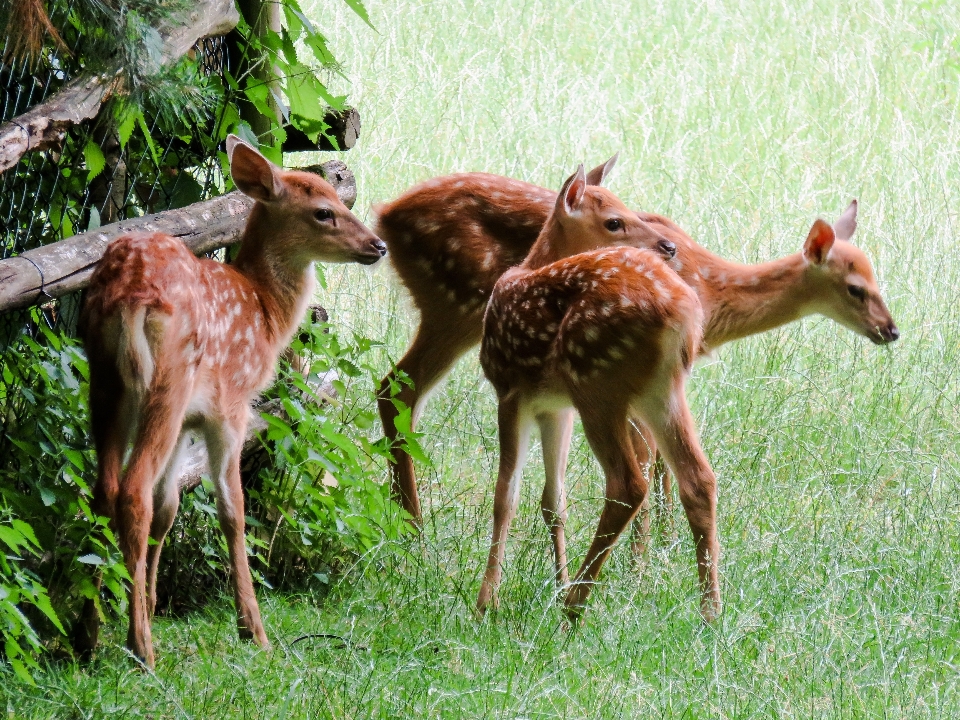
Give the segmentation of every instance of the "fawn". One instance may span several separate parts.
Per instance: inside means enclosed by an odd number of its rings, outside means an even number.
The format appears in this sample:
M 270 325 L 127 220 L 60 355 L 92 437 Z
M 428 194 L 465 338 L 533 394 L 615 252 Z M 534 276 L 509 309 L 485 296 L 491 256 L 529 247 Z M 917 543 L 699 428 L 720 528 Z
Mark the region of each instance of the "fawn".
M 555 192 L 530 184 L 485 173 L 464 173 L 430 180 L 418 185 L 393 202 L 378 207 L 378 232 L 391 247 L 390 257 L 404 284 L 409 288 L 422 317 L 414 343 L 395 368 L 382 380 L 379 407 L 383 428 L 392 442 L 397 438 L 396 420 L 400 403 L 412 409 L 411 428 L 431 390 L 463 354 L 481 340 L 483 311 L 495 282 L 508 268 L 522 262 L 529 252 L 556 197 Z M 412 458 L 395 443 L 392 482 L 392 493 L 418 525 L 422 518 Z M 646 232 L 628 235 L 621 232 L 609 234 L 605 244 L 635 244 L 654 248 L 666 257 L 673 257 L 676 250 L 672 242 L 648 227 Z M 588 184 L 599 185 L 616 163 L 617 155 L 586 174 Z M 409 376 L 410 383 L 398 383 L 400 373 Z
M 572 406 L 580 413 L 586 437 L 606 475 L 605 503 L 594 539 L 564 603 L 570 616 L 577 617 L 612 546 L 638 510 L 647 492 L 647 481 L 634 449 L 628 422 L 636 415 L 647 425 L 677 477 L 681 497 L 695 540 L 704 618 L 712 620 L 719 608 L 717 565 L 719 549 L 716 533 L 716 478 L 700 446 L 685 394 L 685 383 L 701 342 L 703 314 L 697 294 L 654 251 L 617 247 L 576 253 L 584 248 L 604 246 L 603 230 L 630 226 L 638 220 L 609 190 L 588 186 L 582 166 L 563 185 L 554 208 L 525 261 L 498 279 L 485 312 L 480 357 L 482 368 L 496 391 L 501 454 L 494 501 L 494 526 L 488 562 L 477 603 L 480 614 L 494 601 L 501 576 L 506 537 L 519 500 L 519 483 L 533 422 L 559 426 L 558 415 Z M 557 440 L 544 432 L 544 448 Z
M 677 247 L 677 253 L 667 264 L 697 293 L 703 312 L 703 330 L 697 354 L 702 355 L 730 341 L 769 330 L 818 311 L 879 345 L 898 340 L 900 333 L 883 300 L 870 263 L 863 252 L 848 242 L 856 229 L 857 204 L 854 200 L 832 227 L 819 218 L 813 224 L 799 253 L 757 265 L 744 265 L 719 258 L 692 241 L 677 225 L 660 216 L 644 213 L 638 215 L 655 226 Z M 542 514 L 552 535 L 557 583 L 562 587 L 568 583 L 565 536 L 566 510 L 564 472 L 574 418 L 571 412 L 547 413 L 536 418 L 542 435 L 546 480 L 541 502 Z M 632 418 L 628 431 L 639 466 L 649 472 L 659 448 L 655 434 L 642 418 Z M 645 511 L 636 519 L 634 552 L 644 550 L 649 528 L 649 516 Z M 672 507 L 669 470 L 663 469 L 651 479 L 662 482 L 665 509 L 669 516 Z M 643 511 L 649 508 L 649 492 L 640 504 Z
M 390 260 L 422 315 L 414 341 L 393 371 L 383 378 L 379 408 L 385 433 L 395 441 L 397 408 L 388 395 L 401 372 L 413 382 L 401 385 L 397 398 L 413 410 L 414 425 L 431 391 L 459 358 L 481 340 L 484 303 L 500 274 L 523 261 L 545 221 L 556 197 L 555 192 L 524 182 L 481 173 L 465 173 L 432 179 L 411 189 L 379 210 L 378 232 L 390 248 Z M 704 346 L 711 349 L 732 340 L 762 332 L 813 313 L 822 313 L 876 342 L 893 342 L 900 335 L 884 304 L 867 257 L 847 242 L 855 230 L 857 205 L 855 200 L 832 228 L 821 221 L 813 225 L 803 254 L 753 266 L 728 262 L 697 245 L 675 223 L 660 215 L 640 213 L 641 218 L 654 225 L 680 250 L 672 266 L 702 296 L 705 311 Z M 417 521 L 422 520 L 413 461 L 400 447 L 394 447 L 393 494 Z M 549 487 L 555 487 L 566 463 L 559 446 L 556 455 L 545 455 Z M 563 429 L 551 430 L 568 439 L 574 415 L 565 413 Z M 595 184 L 610 162 L 586 174 L 588 183 Z M 652 456 L 648 443 L 636 437 L 638 452 Z M 544 513 L 555 507 L 555 498 L 544 493 Z M 838 242 L 832 253 L 831 230 Z M 798 271 L 809 266 L 807 274 Z
M 232 134 L 226 141 L 231 174 L 238 189 L 255 200 L 233 265 L 194 257 L 180 241 L 162 234 L 123 237 L 111 244 L 90 280 L 80 328 L 89 359 L 92 430 L 98 457 L 98 476 L 94 493 L 95 510 L 108 517 L 116 531 L 131 583 L 127 647 L 149 667 L 155 666 L 150 624 L 156 601 L 156 575 L 162 544 L 178 510 L 177 460 L 191 430 L 199 431 L 207 446 L 219 520 L 228 544 L 240 636 L 268 646 L 252 583 L 245 550 L 244 511 L 239 462 L 251 401 L 272 380 L 277 357 L 296 329 L 315 288 L 314 261 L 374 263 L 386 254 L 386 246 L 350 212 L 327 182 L 312 173 L 282 170 Z M 88 599 L 77 632 L 77 649 L 87 655 L 96 645 L 99 617 L 95 602 Z M 133 442 L 125 472 L 124 456 Z

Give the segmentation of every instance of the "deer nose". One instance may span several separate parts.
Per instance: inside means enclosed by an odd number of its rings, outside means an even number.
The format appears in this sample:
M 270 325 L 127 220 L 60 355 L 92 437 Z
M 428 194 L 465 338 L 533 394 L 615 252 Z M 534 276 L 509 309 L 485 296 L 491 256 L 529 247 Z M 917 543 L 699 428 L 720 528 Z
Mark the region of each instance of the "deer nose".
M 385 243 L 379 238 L 375 238 L 371 243 L 374 249 L 379 253 L 381 257 L 385 256 L 387 253 L 387 247 Z
M 677 249 L 675 243 L 666 239 L 662 239 L 658 241 L 657 246 L 658 251 L 668 259 L 673 259 L 676 255 Z
M 885 330 L 883 334 L 888 342 L 892 342 L 898 340 L 900 336 L 899 330 L 895 324 L 891 323 Z

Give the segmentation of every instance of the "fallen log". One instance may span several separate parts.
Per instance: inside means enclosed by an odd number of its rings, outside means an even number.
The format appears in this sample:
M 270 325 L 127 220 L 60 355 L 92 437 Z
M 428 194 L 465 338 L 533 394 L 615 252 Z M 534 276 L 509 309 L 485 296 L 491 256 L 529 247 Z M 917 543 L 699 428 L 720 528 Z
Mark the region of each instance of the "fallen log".
M 0 173 L 14 166 L 28 152 L 61 147 L 67 131 L 72 126 L 94 118 L 102 105 L 116 90 L 118 77 L 98 76 L 81 79 L 69 84 L 44 103 L 0 126 Z
M 252 201 L 236 191 L 213 199 L 182 208 L 117 222 L 0 261 L 0 313 L 43 303 L 84 288 L 108 245 L 121 236 L 137 232 L 161 232 L 182 239 L 195 254 L 203 254 L 233 244 L 240 239 Z M 352 207 L 356 199 L 356 183 L 352 173 L 342 161 L 335 160 L 305 169 L 321 175 L 334 186 L 340 198 L 348 207 Z
M 357 109 L 350 107 L 340 111 L 329 109 L 324 117 L 324 121 L 329 127 L 327 135 L 320 135 L 317 142 L 312 142 L 304 132 L 291 125 L 286 128 L 287 135 L 282 147 L 282 152 L 348 150 L 355 146 L 361 127 L 360 116 Z M 331 140 L 336 141 L 336 147 Z
M 112 71 L 92 76 L 84 75 L 69 83 L 45 102 L 0 125 L 0 173 L 14 166 L 26 153 L 60 147 L 69 128 L 96 116 L 100 108 L 114 93 L 119 92 L 122 79 L 122 67 Z M 162 44 L 155 60 L 145 70 L 151 74 L 182 57 L 194 46 L 197 40 L 205 36 L 226 33 L 238 23 L 239 16 L 232 0 L 200 0 L 189 14 L 185 24 L 159 28 Z

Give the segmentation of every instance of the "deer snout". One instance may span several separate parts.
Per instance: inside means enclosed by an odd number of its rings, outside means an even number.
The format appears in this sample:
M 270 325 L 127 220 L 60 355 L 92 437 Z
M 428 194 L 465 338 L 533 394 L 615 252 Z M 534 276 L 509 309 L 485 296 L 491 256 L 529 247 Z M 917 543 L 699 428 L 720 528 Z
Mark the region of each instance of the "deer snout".
M 884 342 L 887 343 L 893 342 L 899 339 L 900 333 L 896 325 L 891 321 L 886 327 L 878 329 Z
M 370 265 L 374 264 L 387 254 L 387 245 L 378 237 L 372 236 L 370 240 L 366 242 L 360 253 L 358 260 L 363 264 Z
M 664 238 L 658 241 L 655 248 L 668 260 L 672 259 L 676 256 L 677 250 L 675 243 Z

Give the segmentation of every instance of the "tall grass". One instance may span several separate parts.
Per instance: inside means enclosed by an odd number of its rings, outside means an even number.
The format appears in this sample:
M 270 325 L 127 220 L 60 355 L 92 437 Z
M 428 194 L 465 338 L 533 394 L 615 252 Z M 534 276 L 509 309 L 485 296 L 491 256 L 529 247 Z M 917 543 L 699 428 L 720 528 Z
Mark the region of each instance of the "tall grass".
M 123 628 L 114 628 L 100 660 L 90 668 L 51 664 L 39 689 L 3 689 L 13 717 L 86 717 L 121 712 L 159 717 L 894 717 L 947 718 L 960 716 L 960 490 L 957 448 L 960 262 L 957 258 L 960 10 L 954 3 L 706 0 L 702 3 L 527 0 L 523 2 L 368 2 L 375 33 L 334 0 L 316 0 L 312 14 L 327 30 L 352 79 L 351 95 L 364 117 L 361 141 L 345 158 L 358 177 L 360 213 L 427 177 L 460 169 L 497 172 L 555 187 L 581 160 L 592 165 L 622 151 L 611 186 L 629 205 L 670 215 L 703 245 L 733 259 L 757 261 L 796 251 L 817 214 L 832 220 L 854 196 L 860 199 L 860 225 L 854 240 L 871 256 L 903 339 L 881 350 L 824 319 L 812 319 L 727 347 L 698 368 L 689 388 L 706 450 L 719 477 L 724 615 L 712 628 L 699 623 L 693 550 L 681 512 L 676 513 L 679 541 L 658 543 L 641 566 L 621 546 L 609 562 L 580 630 L 565 630 L 552 587 L 548 539 L 537 509 L 543 465 L 534 456 L 508 553 L 502 609 L 479 624 L 470 616 L 489 535 L 496 442 L 493 399 L 471 355 L 433 398 L 420 426 L 434 465 L 421 471 L 428 523 L 421 540 L 376 548 L 339 579 L 325 600 L 263 593 L 266 625 L 277 647 L 268 655 L 236 640 L 229 600 L 213 604 L 208 612 L 155 623 L 159 662 L 156 676 L 136 672 L 122 653 Z M 402 355 L 417 318 L 389 270 L 329 269 L 323 300 L 337 324 L 388 341 L 382 366 Z M 570 462 L 571 551 L 577 563 L 595 530 L 603 484 L 595 462 L 579 436 Z

